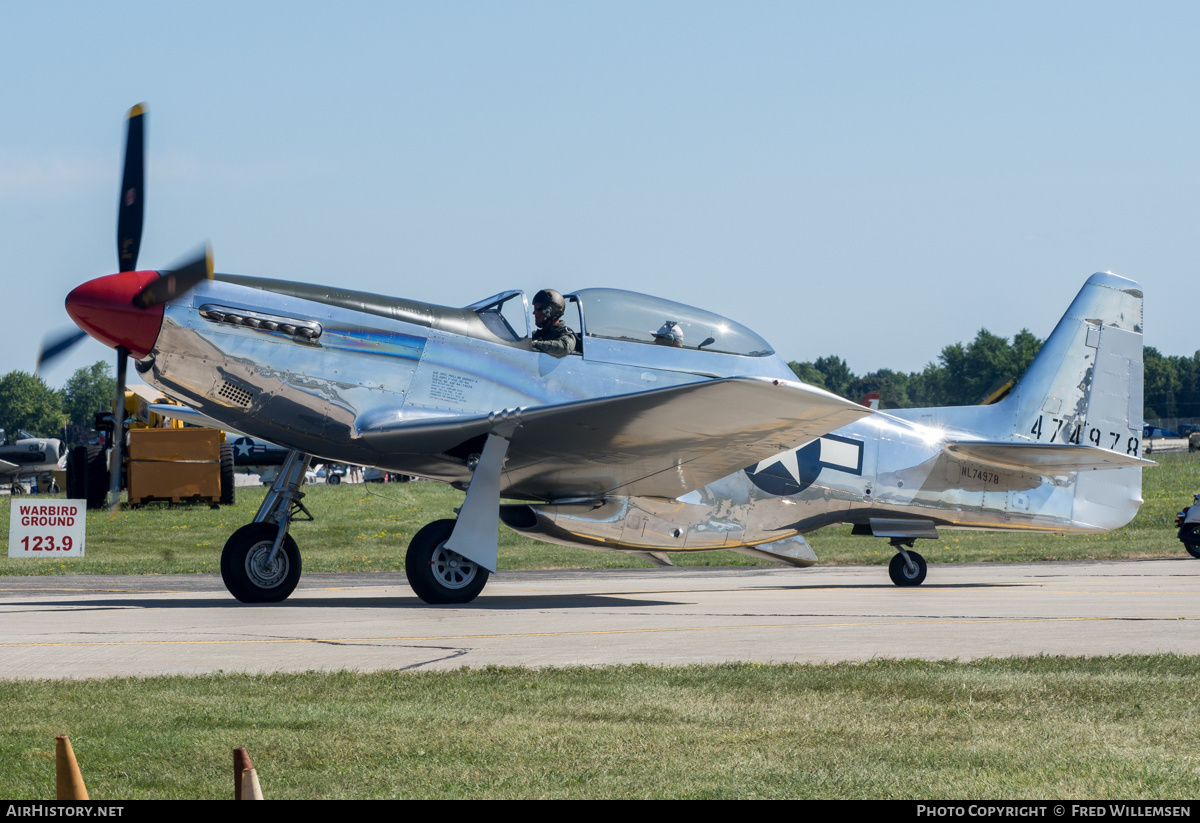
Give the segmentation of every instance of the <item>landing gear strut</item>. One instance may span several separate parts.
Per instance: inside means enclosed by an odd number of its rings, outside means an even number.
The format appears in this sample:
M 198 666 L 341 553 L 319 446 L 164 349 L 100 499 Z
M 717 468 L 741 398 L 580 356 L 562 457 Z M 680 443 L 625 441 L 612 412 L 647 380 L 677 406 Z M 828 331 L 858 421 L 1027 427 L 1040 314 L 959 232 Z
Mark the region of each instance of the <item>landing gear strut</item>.
M 419 598 L 432 605 L 469 603 L 482 591 L 490 574 L 497 568 L 498 546 L 500 479 L 510 436 L 520 418 L 502 413 L 501 422 L 488 436 L 481 454 L 472 456 L 468 461 L 472 476 L 463 505 L 456 520 L 439 520 L 425 526 L 412 538 L 406 556 L 406 574 L 410 585 Z
M 911 539 L 899 538 L 891 538 L 890 543 L 898 552 L 889 563 L 889 575 L 893 583 L 898 586 L 905 587 L 919 586 L 925 579 L 927 572 L 927 564 L 924 558 L 918 553 L 912 550 L 915 541 Z
M 271 489 L 267 494 L 253 521 L 235 532 L 226 543 L 221 556 L 221 574 L 226 587 L 235 598 L 245 603 L 278 602 L 286 599 L 296 587 L 301 574 L 301 557 L 296 543 L 289 533 L 290 523 L 297 518 L 309 521 L 314 519 L 301 501 L 305 495 L 299 489 L 312 458 L 297 451 L 290 451 Z

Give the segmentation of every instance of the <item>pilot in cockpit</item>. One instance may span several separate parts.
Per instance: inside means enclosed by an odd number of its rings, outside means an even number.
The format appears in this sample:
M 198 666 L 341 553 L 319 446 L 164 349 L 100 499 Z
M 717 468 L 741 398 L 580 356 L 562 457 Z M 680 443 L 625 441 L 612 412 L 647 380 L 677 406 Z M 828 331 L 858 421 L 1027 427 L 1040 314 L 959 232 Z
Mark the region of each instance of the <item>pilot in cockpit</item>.
M 667 320 L 662 325 L 657 332 L 652 333 L 655 345 L 682 348 L 684 343 L 684 334 L 679 324 L 675 321 L 671 320 Z
M 565 300 L 558 291 L 551 289 L 543 289 L 536 294 L 533 300 L 533 312 L 537 329 L 531 337 L 533 348 L 538 351 L 549 354 L 557 358 L 561 358 L 575 351 L 576 335 L 561 319 L 565 309 Z

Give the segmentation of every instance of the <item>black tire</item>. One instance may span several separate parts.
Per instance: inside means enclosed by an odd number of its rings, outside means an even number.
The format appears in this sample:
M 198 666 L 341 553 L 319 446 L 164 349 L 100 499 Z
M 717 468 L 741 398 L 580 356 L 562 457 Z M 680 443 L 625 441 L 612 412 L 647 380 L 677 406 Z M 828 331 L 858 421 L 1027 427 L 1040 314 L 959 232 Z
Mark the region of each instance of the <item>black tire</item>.
M 86 449 L 86 469 L 84 493 L 88 509 L 99 509 L 104 507 L 109 490 L 109 473 L 107 463 L 107 453 L 103 447 L 96 445 L 88 445 Z
M 420 599 L 431 605 L 468 603 L 475 599 L 487 584 L 489 570 L 444 547 L 450 537 L 456 521 L 449 519 L 431 522 L 417 532 L 410 543 L 406 555 L 406 574 L 409 584 Z
M 221 574 L 228 591 L 238 600 L 245 603 L 281 602 L 294 591 L 301 575 L 301 558 L 297 545 L 290 534 L 286 536 L 271 568 L 264 565 L 272 549 L 278 530 L 276 525 L 265 523 L 251 523 L 236 530 L 226 543 L 221 556 Z
M 1200 559 L 1200 524 L 1194 523 L 1186 524 L 1179 530 L 1179 538 L 1183 544 L 1186 551 L 1193 557 Z
M 889 564 L 889 575 L 893 583 L 898 586 L 905 587 L 919 586 L 925 580 L 927 572 L 927 563 L 920 554 L 908 549 L 908 555 L 916 567 L 915 572 L 908 569 L 904 556 L 898 553 L 892 558 Z
M 72 448 L 69 452 L 66 473 L 67 499 L 86 499 L 87 453 L 87 446 L 80 445 Z
M 328 485 L 338 485 L 342 482 L 340 476 L 335 473 L 332 473 L 327 467 L 327 472 L 326 481 Z
M 219 501 L 220 505 L 231 506 L 235 504 L 235 477 L 234 454 L 232 445 L 222 444 L 220 448 L 220 496 Z
M 28 493 L 28 489 L 17 479 L 14 479 L 10 485 L 10 494 L 13 496 L 19 496 Z

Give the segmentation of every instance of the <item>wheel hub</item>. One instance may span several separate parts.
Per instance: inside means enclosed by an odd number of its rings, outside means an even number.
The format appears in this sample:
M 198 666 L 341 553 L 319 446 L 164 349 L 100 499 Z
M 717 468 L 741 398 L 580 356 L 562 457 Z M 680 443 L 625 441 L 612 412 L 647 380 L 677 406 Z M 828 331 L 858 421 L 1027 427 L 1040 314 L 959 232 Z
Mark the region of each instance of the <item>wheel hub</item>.
M 273 546 L 273 541 L 264 541 L 254 546 L 247 554 L 245 562 L 246 574 L 255 585 L 265 589 L 273 588 L 287 577 L 289 566 L 286 552 L 281 551 L 277 553 L 273 561 L 269 560 Z
M 478 573 L 478 568 L 477 564 L 454 551 L 447 549 L 443 543 L 433 553 L 430 563 L 434 576 L 441 585 L 449 589 L 458 589 L 463 588 L 472 582 Z

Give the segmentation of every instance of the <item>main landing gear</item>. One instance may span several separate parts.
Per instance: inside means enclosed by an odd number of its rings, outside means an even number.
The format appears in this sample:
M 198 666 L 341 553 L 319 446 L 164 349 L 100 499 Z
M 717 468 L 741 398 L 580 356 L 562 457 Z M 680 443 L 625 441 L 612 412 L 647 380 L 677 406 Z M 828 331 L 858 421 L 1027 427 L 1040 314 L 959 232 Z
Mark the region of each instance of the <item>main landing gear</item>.
M 279 602 L 287 598 L 295 588 L 301 575 L 301 556 L 296 543 L 289 533 L 290 523 L 300 514 L 305 521 L 314 519 L 300 500 L 305 496 L 299 489 L 311 460 L 310 456 L 292 450 L 285 460 L 276 480 L 259 509 L 253 522 L 237 530 L 226 542 L 221 558 L 221 574 L 226 587 L 235 598 L 246 603 Z
M 429 604 L 463 604 L 474 600 L 485 586 L 489 577 L 489 571 L 481 565 L 448 548 L 447 544 L 453 532 L 456 520 L 445 519 L 426 524 L 411 540 L 406 556 L 406 574 L 409 584 L 420 599 Z
M 425 526 L 411 540 L 406 557 L 406 574 L 411 587 L 423 601 L 432 605 L 467 603 L 475 599 L 485 586 L 491 571 L 496 570 L 498 551 L 500 477 L 511 434 L 518 420 L 504 416 L 497 427 L 488 436 L 481 454 L 472 456 L 468 461 L 472 476 L 463 505 L 456 520 L 439 520 Z
M 901 538 L 891 538 L 890 543 L 898 552 L 891 560 L 889 564 L 889 575 L 893 583 L 898 586 L 905 587 L 919 586 L 925 580 L 927 572 L 927 563 L 921 555 L 912 549 L 915 541 L 911 539 Z
M 489 433 L 481 454 L 469 460 L 473 475 L 457 519 L 431 522 L 415 534 L 407 550 L 405 567 L 408 581 L 419 598 L 432 605 L 469 603 L 479 595 L 496 567 L 498 550 L 500 475 L 512 430 L 517 426 L 517 419 L 502 416 L 496 429 Z M 301 575 L 301 555 L 289 532 L 290 525 L 299 515 L 308 520 L 314 519 L 301 502 L 305 495 L 299 490 L 312 457 L 293 450 L 286 459 L 252 523 L 237 530 L 228 540 L 221 555 L 221 574 L 228 591 L 243 603 L 280 602 L 293 592 Z

